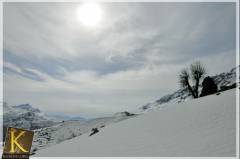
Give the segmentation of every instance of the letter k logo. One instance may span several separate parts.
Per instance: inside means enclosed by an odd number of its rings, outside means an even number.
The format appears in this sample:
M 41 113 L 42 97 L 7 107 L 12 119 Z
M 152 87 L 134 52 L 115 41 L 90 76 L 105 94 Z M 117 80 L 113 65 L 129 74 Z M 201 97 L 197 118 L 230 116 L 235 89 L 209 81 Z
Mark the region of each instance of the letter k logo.
M 16 149 L 15 146 L 15 144 L 17 148 L 18 147 L 21 151 L 27 153 L 25 152 L 29 152 L 23 148 L 18 142 L 18 139 L 25 134 L 26 131 L 21 131 L 15 138 L 15 133 L 14 129 L 11 129 L 11 133 L 10 131 L 11 137 L 11 146 L 10 153 L 14 153 Z

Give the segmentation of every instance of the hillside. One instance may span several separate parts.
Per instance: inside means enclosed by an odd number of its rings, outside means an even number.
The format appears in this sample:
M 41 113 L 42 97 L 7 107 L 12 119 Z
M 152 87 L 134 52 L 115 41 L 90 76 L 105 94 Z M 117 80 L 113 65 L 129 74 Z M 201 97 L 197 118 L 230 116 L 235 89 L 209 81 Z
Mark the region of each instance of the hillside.
M 230 156 L 235 156 L 236 128 L 236 112 L 235 108 L 236 100 L 236 89 L 221 92 L 219 96 L 215 94 L 194 100 L 192 100 L 178 104 L 173 104 L 156 111 L 151 112 L 114 124 L 100 130 L 100 132 L 90 137 L 89 134 L 86 134 L 37 152 L 36 156 L 60 157 L 69 156 L 131 156 L 190 156 L 188 157 L 197 156 L 213 156 L 217 157 Z
M 86 133 L 90 133 L 93 127 L 99 129 L 109 125 L 110 124 L 124 120 L 132 117 L 133 115 L 127 112 L 119 112 L 112 116 L 108 117 L 104 117 L 87 120 L 83 118 L 79 117 L 75 117 L 48 115 L 45 114 L 38 109 L 29 104 L 24 104 L 13 106 L 9 106 L 6 102 L 3 105 L 3 126 L 4 130 L 3 133 L 3 137 L 5 137 L 6 128 L 10 126 L 14 127 L 26 129 L 30 130 L 34 130 L 34 136 L 32 148 L 32 152 L 34 152 L 47 147 L 57 144 L 66 140 L 68 140 Z
M 143 113 L 147 112 L 164 107 L 169 104 L 180 103 L 192 99 L 191 94 L 186 90 L 188 89 L 180 89 L 170 94 L 168 94 L 153 102 L 149 103 L 146 104 L 140 107 L 136 112 L 139 113 Z M 227 87 L 232 85 L 236 83 L 236 73 L 237 67 L 233 68 L 230 71 L 221 73 L 213 76 L 211 76 L 217 85 L 218 86 L 218 90 L 224 89 L 224 87 Z M 202 87 L 200 84 L 199 92 L 200 94 Z M 239 65 L 238 67 L 240 67 Z
M 109 125 L 129 118 L 133 117 L 133 114 L 132 116 L 124 113 L 125 112 L 120 112 L 122 113 L 118 113 L 111 117 L 107 117 L 97 118 L 89 120 L 84 121 L 82 120 L 67 120 L 63 122 L 61 122 L 52 126 L 44 128 L 34 130 L 34 136 L 32 148 L 32 153 L 36 153 L 36 151 L 40 150 L 47 147 L 57 144 L 58 144 L 66 140 L 68 140 L 84 134 L 90 134 L 92 129 L 94 128 L 101 129 Z

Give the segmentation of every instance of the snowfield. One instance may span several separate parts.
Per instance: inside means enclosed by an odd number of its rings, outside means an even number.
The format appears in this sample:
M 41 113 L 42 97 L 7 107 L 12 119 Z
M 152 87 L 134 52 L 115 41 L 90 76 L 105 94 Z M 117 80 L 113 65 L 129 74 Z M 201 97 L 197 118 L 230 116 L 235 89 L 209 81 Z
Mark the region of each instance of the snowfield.
M 102 157 L 100 156 L 123 157 L 138 156 L 185 157 L 194 157 L 215 156 L 213 157 L 235 156 L 236 149 L 236 89 L 221 92 L 220 96 L 216 94 L 193 100 L 191 100 L 177 104 L 170 104 L 160 109 L 119 122 L 115 123 L 103 128 L 97 133 L 90 137 L 89 134 L 84 134 L 80 136 L 53 146 L 37 151 L 35 155 L 37 157 L 60 157 L 89 156 L 93 157 L 95 156 Z
M 96 128 L 100 129 L 111 124 L 134 117 L 135 116 L 127 116 L 123 113 L 117 113 L 117 114 L 111 117 L 107 117 L 97 118 L 85 121 L 73 120 L 68 120 L 60 123 L 53 126 L 48 127 L 34 130 L 34 137 L 31 152 L 35 153 L 40 150 L 53 145 L 58 144 L 63 141 L 71 139 L 84 134 L 87 133 L 91 133 L 92 128 Z

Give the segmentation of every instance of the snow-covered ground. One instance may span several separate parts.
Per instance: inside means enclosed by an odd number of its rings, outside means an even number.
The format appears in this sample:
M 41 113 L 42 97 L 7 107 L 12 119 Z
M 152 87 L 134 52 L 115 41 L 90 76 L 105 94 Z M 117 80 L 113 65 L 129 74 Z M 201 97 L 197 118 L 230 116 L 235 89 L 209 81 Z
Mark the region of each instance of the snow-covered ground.
M 113 124 L 100 130 L 100 132 L 92 136 L 85 134 L 80 136 L 45 149 L 38 151 L 35 156 L 41 156 L 39 157 L 49 156 L 60 157 L 69 156 L 121 156 L 187 156 L 191 157 L 196 156 L 213 156 L 217 157 L 230 156 L 235 156 L 236 134 L 236 89 L 221 92 L 219 96 L 215 94 L 197 99 L 177 104 L 173 104 L 158 110 L 143 114 L 124 121 Z
M 109 125 L 129 118 L 134 117 L 135 116 L 128 116 L 123 112 L 119 113 L 118 113 L 111 117 L 107 117 L 97 118 L 85 121 L 80 120 L 68 120 L 52 126 L 44 128 L 34 130 L 34 136 L 32 148 L 32 153 L 37 153 L 35 152 L 39 150 L 53 145 L 58 144 L 63 141 L 71 139 L 84 134 L 86 133 L 89 135 L 91 132 L 92 128 L 97 128 L 99 131 Z

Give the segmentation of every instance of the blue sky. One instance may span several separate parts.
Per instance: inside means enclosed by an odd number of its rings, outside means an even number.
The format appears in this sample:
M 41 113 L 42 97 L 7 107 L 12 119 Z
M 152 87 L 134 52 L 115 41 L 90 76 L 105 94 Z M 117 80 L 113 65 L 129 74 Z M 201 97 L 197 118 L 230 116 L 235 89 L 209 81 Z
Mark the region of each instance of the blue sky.
M 133 110 L 179 88 L 177 76 L 179 70 L 196 60 L 200 60 L 206 66 L 209 76 L 229 70 L 235 66 L 235 38 L 236 34 L 235 15 L 235 3 L 216 3 L 99 3 L 103 11 L 103 17 L 101 22 L 97 27 L 89 28 L 80 23 L 76 16 L 76 10 L 82 3 L 4 3 L 3 9 L 4 71 L 4 100 L 12 105 L 25 103 L 29 103 L 47 112 L 55 112 L 79 115 L 86 117 L 109 115 L 118 111 Z

